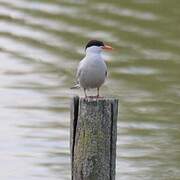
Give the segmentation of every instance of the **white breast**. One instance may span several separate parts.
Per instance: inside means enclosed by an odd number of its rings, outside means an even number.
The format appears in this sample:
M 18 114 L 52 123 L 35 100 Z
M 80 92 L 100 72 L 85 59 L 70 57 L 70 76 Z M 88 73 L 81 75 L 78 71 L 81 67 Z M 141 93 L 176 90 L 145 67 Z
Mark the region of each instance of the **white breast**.
M 79 80 L 81 87 L 88 89 L 91 88 L 97 88 L 101 86 L 104 82 L 106 77 L 107 67 L 104 61 L 100 55 L 98 54 L 93 54 L 95 55 L 87 56 L 81 61 L 80 65 L 80 69 Z

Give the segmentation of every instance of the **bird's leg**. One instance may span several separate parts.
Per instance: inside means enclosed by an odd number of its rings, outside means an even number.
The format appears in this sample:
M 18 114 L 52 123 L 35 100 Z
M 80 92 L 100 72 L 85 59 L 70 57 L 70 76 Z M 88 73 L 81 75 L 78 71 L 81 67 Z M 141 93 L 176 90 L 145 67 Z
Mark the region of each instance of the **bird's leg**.
M 86 88 L 84 88 L 85 99 L 86 98 L 87 98 Z
M 99 86 L 97 89 L 97 98 L 99 98 Z

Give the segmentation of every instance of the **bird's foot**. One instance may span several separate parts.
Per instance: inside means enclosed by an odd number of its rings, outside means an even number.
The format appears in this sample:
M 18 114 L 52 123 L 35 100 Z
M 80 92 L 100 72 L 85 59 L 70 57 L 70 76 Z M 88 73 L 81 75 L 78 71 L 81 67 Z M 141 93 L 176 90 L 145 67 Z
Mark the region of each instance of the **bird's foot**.
M 101 99 L 105 97 L 102 96 L 96 95 L 98 96 L 94 96 L 98 99 Z
M 95 96 L 85 96 L 86 99 L 90 98 L 93 99 L 101 99 L 105 97 L 97 95 Z
M 95 98 L 97 96 L 85 96 L 85 98 Z
M 87 98 L 95 98 L 97 96 L 87 96 Z
M 95 99 L 103 98 L 103 96 L 95 95 L 97 96 L 88 96 L 85 98 L 97 98 Z

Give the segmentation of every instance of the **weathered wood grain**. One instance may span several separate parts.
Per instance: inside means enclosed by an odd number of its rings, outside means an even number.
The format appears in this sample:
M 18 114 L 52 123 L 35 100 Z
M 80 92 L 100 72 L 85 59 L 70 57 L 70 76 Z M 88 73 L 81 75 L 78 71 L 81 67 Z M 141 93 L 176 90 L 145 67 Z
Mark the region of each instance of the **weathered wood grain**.
M 84 98 L 74 97 L 72 101 L 71 108 L 71 154 L 72 176 L 72 180 L 115 180 L 115 173 L 116 151 L 117 124 L 118 100 L 116 99 L 103 98 L 101 99 Z

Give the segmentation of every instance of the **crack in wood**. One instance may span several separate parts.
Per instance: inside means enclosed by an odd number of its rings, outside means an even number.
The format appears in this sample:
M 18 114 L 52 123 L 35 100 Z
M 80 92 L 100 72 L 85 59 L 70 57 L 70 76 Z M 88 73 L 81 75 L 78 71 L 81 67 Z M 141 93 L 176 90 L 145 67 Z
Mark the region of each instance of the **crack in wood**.
M 110 172 L 109 176 L 110 180 L 112 180 L 112 152 L 113 146 L 112 148 L 113 144 L 113 122 L 114 116 L 113 107 L 113 103 L 111 103 L 111 129 L 110 127 L 111 131 L 110 134 L 111 132 L 110 137 L 110 170 L 109 174 Z

